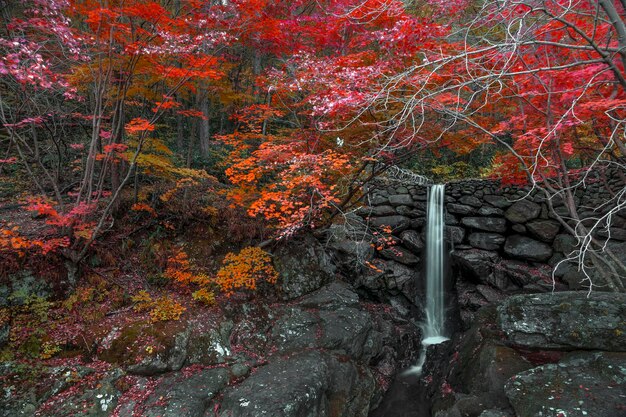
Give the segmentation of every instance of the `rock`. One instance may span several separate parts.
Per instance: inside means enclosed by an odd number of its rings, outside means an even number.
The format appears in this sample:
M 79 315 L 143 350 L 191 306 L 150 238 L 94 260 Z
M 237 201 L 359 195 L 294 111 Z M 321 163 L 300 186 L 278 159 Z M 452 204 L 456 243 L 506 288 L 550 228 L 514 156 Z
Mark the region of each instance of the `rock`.
M 508 208 L 513 203 L 506 198 L 502 196 L 494 195 L 485 195 L 483 199 L 488 203 L 497 208 L 503 209 Z
M 488 410 L 484 410 L 478 417 L 513 417 L 511 413 L 502 410 L 492 409 Z
M 422 211 L 408 206 L 397 206 L 396 209 L 397 214 L 409 217 L 410 218 L 417 218 L 426 214 Z
M 506 297 L 502 292 L 495 289 L 489 286 L 481 285 L 477 285 L 476 290 L 490 303 L 498 303 L 502 301 Z
M 511 344 L 536 349 L 580 349 L 589 350 L 594 349 L 610 351 L 626 351 L 626 294 L 591 292 L 562 292 L 552 294 L 518 295 L 508 298 L 498 309 L 498 322 Z
M 567 255 L 577 248 L 577 240 L 574 236 L 567 234 L 560 234 L 556 236 L 553 244 L 555 251 L 560 252 Z
M 58 417 L 73 417 L 79 415 L 89 417 L 106 417 L 111 415 L 117 404 L 121 394 L 114 384 L 123 375 L 123 371 L 118 368 L 108 372 L 92 387 L 81 387 L 67 396 L 62 393 L 63 397 L 58 400 L 54 398 L 47 404 L 53 408 L 45 412 L 40 408 L 36 415 L 42 415 Z
M 444 214 L 444 223 L 447 225 L 457 225 L 458 223 L 458 221 L 456 217 L 450 213 L 446 212 Z
M 384 216 L 395 215 L 396 211 L 393 206 L 385 205 L 380 205 L 382 206 L 364 207 L 358 209 L 357 214 L 361 216 L 366 217 L 377 216 L 375 217 Z
M 405 230 L 409 228 L 411 221 L 408 217 L 397 215 L 392 216 L 387 216 L 371 218 L 370 221 L 371 226 L 376 227 L 389 226 L 395 234 L 398 234 Z
M 451 255 L 454 262 L 460 269 L 475 279 L 482 281 L 486 277 L 491 274 L 494 265 L 499 258 L 498 254 L 495 252 L 476 249 L 470 250 L 454 250 Z
M 606 229 L 602 229 L 597 232 L 598 236 L 615 240 L 624 241 L 626 241 L 626 229 L 612 227 L 607 231 Z
M 551 268 L 546 265 L 542 265 L 535 267 L 523 262 L 510 260 L 506 260 L 508 261 L 499 263 L 494 270 L 494 276 L 512 283 L 519 287 L 523 287 L 541 280 L 546 283 L 551 283 L 552 281 Z
M 504 247 L 504 252 L 508 255 L 515 258 L 537 262 L 545 262 L 549 260 L 553 252 L 551 247 L 546 244 L 521 235 L 512 235 L 507 238 Z
M 202 369 L 191 374 L 176 373 L 169 375 L 161 380 L 145 403 L 145 410 L 141 415 L 147 417 L 202 417 L 210 400 L 218 394 L 228 384 L 230 377 L 229 368 L 217 368 L 213 369 Z
M 393 206 L 402 206 L 400 205 L 408 206 L 412 206 L 413 204 L 413 200 L 410 195 L 406 194 L 400 194 L 396 195 L 390 195 L 388 199 L 389 199 L 389 203 Z
M 419 258 L 412 253 L 402 247 L 392 246 L 391 247 L 385 248 L 379 251 L 379 254 L 384 258 L 401 263 L 407 265 L 415 265 L 419 264 Z
M 150 376 L 169 371 L 176 371 L 181 369 L 187 357 L 187 349 L 191 330 L 188 328 L 183 331 L 174 335 L 174 343 L 170 345 L 165 352 L 147 356 L 138 363 L 128 366 L 128 372 L 139 375 Z
M 506 230 L 506 223 L 505 219 L 501 218 L 491 217 L 466 217 L 461 220 L 462 224 L 468 227 L 489 232 L 504 233 Z
M 321 348 L 326 350 L 348 355 L 356 359 L 368 360 L 379 353 L 382 348 L 382 342 L 374 340 L 378 337 L 373 330 L 372 320 L 368 312 L 361 310 L 356 293 L 351 290 L 347 284 L 337 282 L 329 285 L 306 297 L 287 311 L 287 313 L 278 319 L 272 329 L 272 340 L 280 353 L 298 352 L 310 348 Z
M 279 274 L 279 289 L 282 299 L 287 300 L 293 299 L 316 290 L 333 279 L 335 272 L 335 267 L 330 256 L 326 252 L 320 243 L 312 235 L 306 235 L 303 239 L 290 241 L 278 248 L 273 255 L 274 266 Z
M 375 194 L 368 198 L 368 202 L 370 206 L 374 206 L 387 205 L 389 204 L 389 201 L 387 197 L 383 195 L 379 194 Z
M 465 236 L 465 229 L 461 227 L 455 226 L 446 226 L 444 229 L 444 240 L 449 243 L 456 245 L 462 243 Z
M 518 374 L 505 385 L 506 393 L 518 417 L 535 417 L 539 416 L 568 417 L 621 417 L 626 416 L 623 387 L 626 386 L 626 353 L 589 352 L 587 353 L 578 353 L 565 357 L 557 364 L 547 364 Z
M 540 214 L 542 208 L 537 204 L 527 200 L 521 200 L 516 202 L 510 207 L 506 210 L 505 214 L 505 218 L 513 223 L 525 223 L 530 220 L 537 218 Z
M 540 240 L 548 243 L 552 242 L 558 233 L 560 229 L 560 225 L 557 221 L 551 220 L 534 220 L 527 223 L 526 226 L 530 235 Z
M 528 231 L 527 230 L 525 226 L 521 224 L 515 224 L 513 225 L 512 226 L 512 230 L 517 233 L 524 234 Z
M 214 365 L 224 363 L 231 352 L 230 341 L 230 336 L 235 323 L 229 320 L 224 320 L 214 327 L 206 328 L 206 326 L 194 326 L 191 333 L 188 344 L 188 354 L 187 363 L 194 364 Z
M 479 199 L 473 196 L 464 196 L 459 199 L 459 203 L 477 208 L 482 206 L 483 204 Z
M 366 417 L 372 402 L 376 400 L 378 393 L 371 373 L 359 369 L 351 362 L 339 362 L 330 355 L 315 351 L 310 351 L 296 354 L 287 358 L 280 358 L 259 369 L 243 382 L 227 391 L 221 403 L 220 414 L 232 417 L 256 417 L 260 416 L 283 417 L 315 417 L 326 416 L 349 417 Z
M 419 233 L 413 230 L 406 230 L 400 234 L 401 242 L 402 240 L 402 245 L 408 249 L 415 254 L 420 254 L 424 248 L 424 244 Z
M 499 234 L 491 233 L 471 233 L 468 239 L 469 243 L 474 247 L 480 249 L 491 250 L 495 250 L 499 249 L 506 240 L 504 236 Z
M 25 270 L 8 276 L 8 285 L 0 285 L 0 307 L 15 306 L 21 306 L 31 297 L 38 297 L 42 299 L 48 299 L 52 294 L 52 288 L 44 279 L 34 276 L 29 270 Z
M 482 206 L 478 211 L 478 214 L 482 216 L 503 216 L 505 212 L 501 209 L 493 207 L 486 206 Z
M 448 212 L 455 214 L 464 215 L 468 215 L 476 213 L 476 211 L 474 207 L 468 205 L 456 204 L 451 203 L 446 206 Z

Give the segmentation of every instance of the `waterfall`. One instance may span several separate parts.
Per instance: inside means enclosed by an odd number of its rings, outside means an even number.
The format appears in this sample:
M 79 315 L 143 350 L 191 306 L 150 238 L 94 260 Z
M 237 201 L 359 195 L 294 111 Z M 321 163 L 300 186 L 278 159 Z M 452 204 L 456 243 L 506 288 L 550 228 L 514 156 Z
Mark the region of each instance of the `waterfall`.
M 417 364 L 406 371 L 410 374 L 420 374 L 426 359 L 426 351 L 428 346 L 441 343 L 449 339 L 445 335 L 445 290 L 444 286 L 445 272 L 445 267 L 444 263 L 445 251 L 444 231 L 445 223 L 444 215 L 445 185 L 439 184 L 433 186 L 429 189 L 427 210 L 426 241 L 426 283 L 425 320 L 422 324 L 422 348 Z
M 424 343 L 431 344 L 446 340 L 444 336 L 445 328 L 445 305 L 444 282 L 444 256 L 445 252 L 444 231 L 444 212 L 445 184 L 432 185 L 429 191 L 427 211 L 426 242 L 426 304 L 425 311 L 426 321 L 423 326 Z

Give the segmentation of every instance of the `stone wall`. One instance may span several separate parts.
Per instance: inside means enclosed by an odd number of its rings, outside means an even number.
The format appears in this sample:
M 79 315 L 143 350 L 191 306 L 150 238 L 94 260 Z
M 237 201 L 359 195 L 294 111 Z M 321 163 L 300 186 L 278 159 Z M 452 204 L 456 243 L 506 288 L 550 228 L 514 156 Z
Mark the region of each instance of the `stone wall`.
M 462 318 L 469 323 L 473 311 L 490 302 L 500 301 L 506 294 L 522 292 L 541 292 L 585 287 L 584 277 L 573 264 L 561 264 L 555 274 L 557 281 L 553 280 L 553 267 L 576 247 L 576 239 L 567 233 L 550 212 L 542 196 L 523 187 L 502 186 L 497 180 L 464 180 L 447 184 L 445 195 L 445 236 L 451 251 L 451 262 Z M 420 297 L 421 256 L 425 246 L 425 234 L 428 188 L 423 186 L 391 184 L 380 182 L 371 188 L 363 207 L 357 211 L 358 217 L 352 224 L 361 224 L 356 240 L 352 234 L 350 245 L 346 236 L 338 238 L 336 231 L 331 240 L 335 250 L 346 255 L 346 259 L 360 258 L 361 263 L 372 267 L 353 271 L 353 275 L 357 285 L 372 293 L 389 298 L 392 303 L 399 303 L 397 295 L 414 304 Z M 579 207 L 594 207 L 611 197 L 604 183 L 590 181 L 590 185 L 576 193 L 576 201 Z M 626 254 L 626 213 L 613 219 L 612 237 L 614 249 Z M 391 228 L 391 245 L 373 251 L 366 235 L 384 226 Z M 616 190 L 622 188 L 624 184 L 617 177 L 607 183 Z M 562 202 L 553 200 L 555 211 L 564 215 L 566 209 Z M 583 213 L 588 216 L 594 213 Z

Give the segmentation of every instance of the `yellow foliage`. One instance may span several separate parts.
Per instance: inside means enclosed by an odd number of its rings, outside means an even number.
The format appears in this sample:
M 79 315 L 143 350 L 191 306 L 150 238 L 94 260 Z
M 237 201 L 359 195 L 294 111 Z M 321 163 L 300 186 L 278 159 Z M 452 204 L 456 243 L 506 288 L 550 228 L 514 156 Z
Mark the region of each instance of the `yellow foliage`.
M 154 302 L 153 309 L 149 312 L 152 322 L 163 321 L 175 320 L 179 320 L 181 315 L 187 309 L 167 296 L 162 296 Z
M 149 314 L 152 322 L 174 320 L 179 320 L 186 308 L 171 298 L 166 296 L 162 296 L 155 300 L 150 295 L 147 291 L 143 290 L 138 292 L 135 296 L 131 297 L 132 301 L 135 302 L 134 310 L 139 312 L 143 311 L 150 310 Z
M 255 290 L 260 279 L 272 284 L 277 281 L 278 275 L 271 262 L 271 258 L 268 253 L 257 247 L 246 247 L 239 254 L 229 253 L 224 259 L 222 268 L 217 272 L 216 283 L 229 297 L 237 289 L 245 288 L 251 290 Z
M 192 293 L 192 297 L 197 301 L 206 305 L 210 306 L 215 304 L 215 294 L 211 291 L 203 287 L 196 291 Z

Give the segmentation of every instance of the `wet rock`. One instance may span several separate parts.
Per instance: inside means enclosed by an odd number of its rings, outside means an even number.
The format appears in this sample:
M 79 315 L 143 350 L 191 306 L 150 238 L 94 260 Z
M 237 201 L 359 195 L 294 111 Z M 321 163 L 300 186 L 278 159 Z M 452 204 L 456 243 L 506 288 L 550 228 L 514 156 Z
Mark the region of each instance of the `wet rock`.
M 533 219 L 537 218 L 540 214 L 541 210 L 541 206 L 537 204 L 527 200 L 521 200 L 514 203 L 511 207 L 506 210 L 505 214 L 505 218 L 513 223 L 525 223 Z
M 545 262 L 549 260 L 553 253 L 552 248 L 546 244 L 521 235 L 513 235 L 508 237 L 504 246 L 504 252 L 508 255 L 515 258 L 531 261 L 540 262 Z
M 506 223 L 505 219 L 501 218 L 491 217 L 466 217 L 461 220 L 462 224 L 468 227 L 489 232 L 504 233 L 506 230 Z
M 552 242 L 558 233 L 560 229 L 560 225 L 557 221 L 551 220 L 545 220 L 533 220 L 526 224 L 526 227 L 530 235 L 542 241 L 547 242 Z
M 500 248 L 504 243 L 506 239 L 503 235 L 498 234 L 494 233 L 471 233 L 468 239 L 469 243 L 474 247 L 479 249 L 492 250 L 496 250 Z
M 593 292 L 589 295 L 585 292 L 562 292 L 553 294 L 519 295 L 509 297 L 498 309 L 498 322 L 511 344 L 538 349 L 594 349 L 610 351 L 626 351 L 626 294 Z
M 290 300 L 311 292 L 323 286 L 334 278 L 335 268 L 331 258 L 326 252 L 322 246 L 313 236 L 307 235 L 301 240 L 296 240 L 287 242 L 275 251 L 273 261 L 275 267 L 279 274 L 279 289 L 283 300 Z
M 518 374 L 505 385 L 506 394 L 518 417 L 554 416 L 581 417 L 621 417 L 626 416 L 624 393 L 623 388 L 626 384 L 626 353 L 591 352 L 573 354 L 563 359 L 557 364 L 547 364 Z
M 611 227 L 608 231 L 605 229 L 599 230 L 597 234 L 601 237 L 608 238 L 621 241 L 626 241 L 626 229 Z

